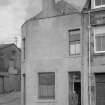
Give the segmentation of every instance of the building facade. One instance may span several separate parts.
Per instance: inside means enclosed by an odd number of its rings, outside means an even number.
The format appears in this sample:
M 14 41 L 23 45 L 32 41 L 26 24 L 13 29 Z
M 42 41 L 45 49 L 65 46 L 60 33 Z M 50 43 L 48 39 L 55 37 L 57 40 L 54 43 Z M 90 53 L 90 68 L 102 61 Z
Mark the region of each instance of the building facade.
M 103 105 L 105 104 L 105 91 L 104 93 L 105 87 L 105 18 L 104 20 L 105 16 L 105 1 L 93 0 L 89 1 L 91 2 L 91 6 L 89 7 L 92 7 L 88 9 L 89 21 L 90 19 L 89 24 L 89 34 L 90 38 L 89 36 L 90 53 L 90 73 L 91 73 L 90 82 L 91 84 L 90 83 L 91 89 L 90 87 L 91 91 L 90 93 L 91 99 L 91 104 L 98 105 L 100 104 Z
M 97 0 L 87 1 L 85 9 L 85 5 L 83 11 L 80 11 L 69 4 L 63 0 L 62 0 L 56 4 L 54 0 L 43 0 L 43 8 L 41 12 L 36 16 L 30 19 L 23 24 L 22 29 L 22 74 L 24 74 L 22 77 L 22 104 L 27 105 L 49 105 L 47 104 L 56 105 L 97 105 L 99 104 L 104 105 L 105 95 L 103 91 L 105 88 L 104 83 L 105 75 L 104 77 L 105 68 L 104 61 L 105 63 L 104 54 L 104 26 L 97 27 L 92 20 L 94 20 L 95 16 L 98 17 L 103 16 L 103 12 L 98 12 L 102 6 L 95 8 L 94 2 L 97 6 Z M 60 8 L 56 7 L 60 6 Z

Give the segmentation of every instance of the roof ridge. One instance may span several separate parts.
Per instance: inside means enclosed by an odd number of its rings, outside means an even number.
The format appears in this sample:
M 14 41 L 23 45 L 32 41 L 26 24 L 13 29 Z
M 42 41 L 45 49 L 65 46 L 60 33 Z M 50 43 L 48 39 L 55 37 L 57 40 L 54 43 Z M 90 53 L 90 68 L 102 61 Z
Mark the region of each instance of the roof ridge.
M 0 49 L 6 48 L 12 45 L 16 45 L 14 43 L 10 43 L 8 44 L 0 44 Z

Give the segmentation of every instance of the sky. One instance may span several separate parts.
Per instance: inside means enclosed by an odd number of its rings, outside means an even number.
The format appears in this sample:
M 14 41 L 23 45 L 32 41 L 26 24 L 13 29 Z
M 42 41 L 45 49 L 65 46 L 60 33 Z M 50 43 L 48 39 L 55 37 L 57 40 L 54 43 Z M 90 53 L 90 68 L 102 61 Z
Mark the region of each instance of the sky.
M 21 44 L 21 25 L 28 19 L 34 16 L 41 11 L 42 1 L 43 0 L 0 0 L 0 44 L 8 43 L 12 43 L 12 42 L 16 43 L 16 41 L 18 42 L 17 44 L 20 48 Z M 71 3 L 79 8 L 83 8 L 82 7 L 84 4 L 86 0 L 65 0 L 68 1 L 70 3 Z M 60 0 L 55 0 L 58 1 Z

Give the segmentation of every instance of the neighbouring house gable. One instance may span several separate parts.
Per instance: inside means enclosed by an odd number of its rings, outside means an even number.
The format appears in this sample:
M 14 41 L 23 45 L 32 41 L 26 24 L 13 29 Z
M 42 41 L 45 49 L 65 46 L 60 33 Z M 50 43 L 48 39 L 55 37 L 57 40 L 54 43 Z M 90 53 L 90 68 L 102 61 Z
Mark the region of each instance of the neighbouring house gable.
M 71 4 L 63 0 L 59 1 L 56 5 L 57 10 L 62 14 L 64 15 L 68 14 L 77 13 L 79 12 L 79 10 Z
M 0 67 L 4 69 L 1 70 L 0 68 L 0 72 L 5 72 L 3 71 L 8 72 L 9 66 L 10 66 L 10 62 L 13 62 L 14 66 L 14 70 L 15 69 L 19 70 L 17 71 L 20 72 L 21 64 L 20 65 L 21 57 L 21 50 L 18 48 L 17 47 L 15 44 L 2 44 L 4 45 L 0 45 L 0 62 L 1 60 L 0 64 L 2 63 L 2 66 L 1 64 Z
M 42 8 L 42 11 L 40 13 L 26 21 L 23 25 L 24 27 L 24 24 L 28 23 L 31 19 L 32 22 L 32 20 L 36 20 L 48 18 L 57 17 L 57 16 L 70 15 L 75 13 L 79 13 L 82 11 L 78 9 L 80 8 L 76 8 L 74 5 L 67 2 L 63 0 L 60 0 L 62 1 L 58 1 L 57 3 L 54 3 L 54 6 L 48 10 L 43 10 Z

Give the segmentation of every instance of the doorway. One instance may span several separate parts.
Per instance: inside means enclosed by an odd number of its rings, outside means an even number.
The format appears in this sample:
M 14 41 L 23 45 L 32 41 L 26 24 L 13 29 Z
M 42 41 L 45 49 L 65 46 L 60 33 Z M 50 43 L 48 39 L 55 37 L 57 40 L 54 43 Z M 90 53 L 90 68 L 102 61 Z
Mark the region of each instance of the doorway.
M 81 77 L 80 72 L 69 72 L 69 105 L 81 105 Z
M 105 73 L 98 73 L 95 75 L 96 79 L 96 105 L 105 105 Z

